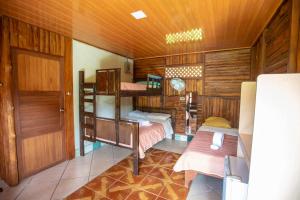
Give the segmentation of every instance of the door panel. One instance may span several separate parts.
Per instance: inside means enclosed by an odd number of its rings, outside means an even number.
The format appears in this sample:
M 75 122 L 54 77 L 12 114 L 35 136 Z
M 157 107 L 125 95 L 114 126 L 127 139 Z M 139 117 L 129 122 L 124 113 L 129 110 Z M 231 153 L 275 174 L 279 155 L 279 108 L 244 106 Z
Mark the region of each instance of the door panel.
M 21 91 L 61 91 L 61 77 L 56 75 L 59 75 L 61 70 L 60 60 L 49 59 L 46 57 L 42 57 L 34 56 L 26 54 L 17 54 L 18 64 L 18 89 Z
M 39 135 L 31 137 L 24 138 L 21 140 L 22 156 L 22 173 L 22 177 L 27 177 L 34 173 L 39 171 L 52 164 L 58 163 L 64 156 L 64 151 L 61 147 L 63 146 L 63 138 L 64 136 L 62 131 L 58 131 L 56 132 L 52 132 L 47 134 Z
M 63 124 L 62 123 L 60 115 L 60 94 L 57 92 L 53 94 L 46 93 L 34 94 L 23 94 L 19 95 L 19 112 L 20 130 L 22 134 L 22 137 L 27 137 L 27 135 L 33 135 L 47 133 L 52 131 L 56 131 L 60 130 Z
M 49 167 L 61 161 L 65 160 L 65 144 L 64 121 L 64 106 L 62 78 L 63 76 L 63 65 L 61 57 L 56 57 L 28 51 L 16 50 L 12 51 L 14 85 L 15 115 L 16 120 L 15 124 L 17 135 L 17 152 L 19 176 L 20 179 L 24 178 Z

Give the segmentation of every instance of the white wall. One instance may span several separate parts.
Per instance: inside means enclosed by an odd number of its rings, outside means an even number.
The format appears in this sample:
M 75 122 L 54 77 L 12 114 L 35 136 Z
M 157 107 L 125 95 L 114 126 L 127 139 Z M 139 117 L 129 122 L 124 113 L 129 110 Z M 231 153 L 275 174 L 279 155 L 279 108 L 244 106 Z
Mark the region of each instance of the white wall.
M 124 57 L 105 51 L 75 40 L 73 40 L 73 83 L 74 105 L 74 117 L 75 139 L 75 148 L 78 149 L 79 147 L 79 78 L 78 73 L 81 69 L 85 71 L 85 80 L 88 82 L 95 82 L 96 78 L 95 76 L 96 72 L 96 69 L 121 68 L 121 80 L 127 82 L 132 82 L 133 75 L 128 73 L 124 73 L 124 63 L 128 60 Z M 112 118 L 114 118 L 115 108 L 114 97 L 106 96 L 97 96 L 97 116 Z M 121 98 L 121 116 L 125 116 L 128 112 L 132 110 L 132 98 Z M 131 64 L 131 71 L 132 73 L 133 60 L 129 59 L 129 61 Z

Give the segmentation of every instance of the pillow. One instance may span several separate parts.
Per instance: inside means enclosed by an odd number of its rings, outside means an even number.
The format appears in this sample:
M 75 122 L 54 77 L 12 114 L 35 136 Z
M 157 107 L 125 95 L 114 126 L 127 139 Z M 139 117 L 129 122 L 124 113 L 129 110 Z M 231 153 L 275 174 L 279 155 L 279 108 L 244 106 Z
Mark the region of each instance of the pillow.
M 128 113 L 129 118 L 130 117 L 142 119 L 146 119 L 147 118 L 147 114 L 148 113 L 144 112 L 138 110 L 134 110 L 136 111 L 132 111 Z
M 230 122 L 227 120 L 221 117 L 209 117 L 209 119 L 208 117 L 202 125 L 215 127 L 224 128 L 231 128 Z
M 171 116 L 170 114 L 162 113 L 147 113 L 147 118 L 151 120 L 151 119 L 158 120 L 166 120 L 170 118 Z
M 224 118 L 220 117 L 216 117 L 212 116 L 214 117 L 207 117 L 209 118 L 205 119 L 205 122 L 212 121 L 222 121 L 230 123 L 229 122 L 229 121 Z

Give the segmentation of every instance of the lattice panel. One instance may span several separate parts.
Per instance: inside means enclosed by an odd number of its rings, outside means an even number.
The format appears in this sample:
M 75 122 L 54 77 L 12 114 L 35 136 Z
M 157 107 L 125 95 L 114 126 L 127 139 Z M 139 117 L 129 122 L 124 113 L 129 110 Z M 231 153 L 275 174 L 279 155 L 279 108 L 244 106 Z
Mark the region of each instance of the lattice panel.
M 170 67 L 165 69 L 165 77 L 168 78 L 172 78 L 176 77 L 181 78 L 201 78 L 203 70 L 202 71 L 202 66 L 186 66 L 182 67 Z

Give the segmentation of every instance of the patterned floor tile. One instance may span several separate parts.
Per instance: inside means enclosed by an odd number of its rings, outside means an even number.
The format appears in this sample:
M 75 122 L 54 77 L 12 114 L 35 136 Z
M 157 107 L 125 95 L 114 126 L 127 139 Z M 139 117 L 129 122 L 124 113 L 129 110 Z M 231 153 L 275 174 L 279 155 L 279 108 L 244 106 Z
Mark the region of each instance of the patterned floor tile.
M 133 170 L 133 160 L 132 155 L 128 157 L 109 169 L 69 196 L 68 199 L 72 200 L 77 199 L 102 199 L 125 200 L 168 200 L 185 199 L 187 194 L 187 190 L 184 186 L 184 173 L 180 173 L 174 172 L 172 168 L 180 154 L 178 154 L 155 149 L 149 149 L 146 153 L 146 158 L 139 160 L 139 175 L 134 177 Z
M 187 194 L 188 190 L 188 189 L 183 186 L 180 186 L 176 184 L 172 183 L 165 183 L 165 187 L 163 191 L 161 192 L 160 196 L 166 199 L 173 200 L 181 200 L 186 199 Z
M 82 187 L 76 191 L 66 198 L 66 200 L 84 199 L 94 199 L 95 197 L 95 192 L 86 188 L 87 187 Z
M 168 152 L 166 156 L 165 155 L 164 160 L 173 160 L 177 161 L 179 159 L 180 155 L 180 154 L 175 153 L 171 152 Z
M 145 175 L 149 174 L 155 167 L 151 164 L 152 165 L 145 165 L 139 166 L 139 173 Z
M 123 160 L 118 163 L 117 164 L 117 165 L 130 169 L 134 168 L 133 167 L 133 158 L 127 157 L 129 158 L 127 158 Z
M 157 166 L 170 169 L 174 169 L 173 168 L 176 163 L 176 160 L 170 159 L 171 160 L 166 159 L 162 159 L 159 163 L 159 165 Z
M 132 171 L 128 169 L 126 175 L 125 175 L 119 180 L 121 181 L 128 184 L 140 184 L 145 177 L 145 175 L 141 174 L 137 176 L 134 175 Z
M 112 184 L 116 182 L 116 180 L 111 178 L 107 176 L 98 176 L 98 177 L 94 179 L 90 182 L 87 185 L 86 183 L 86 188 L 87 188 L 97 193 L 97 194 L 101 194 L 102 196 L 106 196 L 109 188 Z
M 154 200 L 158 197 L 156 195 L 143 191 L 136 191 L 132 193 L 131 193 L 127 199 L 130 200 Z
M 157 178 L 163 179 L 165 181 L 172 181 L 171 177 L 170 177 L 173 171 L 173 170 L 168 169 L 164 168 L 157 167 L 153 169 L 153 170 L 148 174 Z
M 152 155 L 150 155 L 146 157 L 145 158 L 140 160 L 141 163 L 152 164 L 156 164 L 160 162 L 163 158 L 163 157 L 156 156 Z
M 126 174 L 128 169 L 118 165 L 116 165 L 110 168 L 101 175 L 112 177 L 111 178 L 118 180 L 119 179 Z
M 129 185 L 119 181 L 117 181 L 108 189 L 107 193 L 107 197 L 114 200 L 123 200 L 127 198 L 131 192 L 137 191 L 137 190 L 134 184 Z
M 149 155 L 156 156 L 162 158 L 168 154 L 168 152 L 166 151 L 161 150 L 157 149 L 153 149 L 153 150 L 149 152 L 148 157 Z
M 174 182 L 176 184 L 183 186 L 185 186 L 185 173 L 183 172 L 173 172 L 171 176 L 170 176 L 172 180 L 172 182 Z
M 148 192 L 150 192 L 154 194 L 159 194 L 162 190 L 164 187 L 164 182 L 160 179 L 150 176 L 146 176 L 144 180 L 142 181 L 140 189 L 144 190 Z

